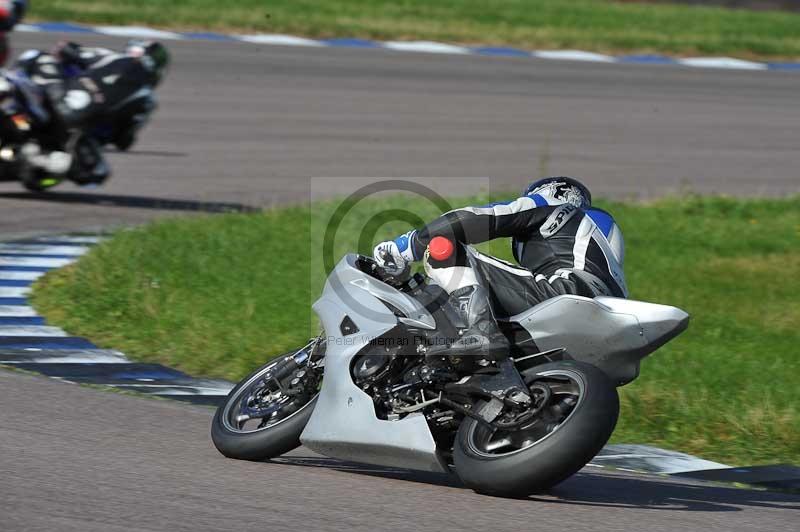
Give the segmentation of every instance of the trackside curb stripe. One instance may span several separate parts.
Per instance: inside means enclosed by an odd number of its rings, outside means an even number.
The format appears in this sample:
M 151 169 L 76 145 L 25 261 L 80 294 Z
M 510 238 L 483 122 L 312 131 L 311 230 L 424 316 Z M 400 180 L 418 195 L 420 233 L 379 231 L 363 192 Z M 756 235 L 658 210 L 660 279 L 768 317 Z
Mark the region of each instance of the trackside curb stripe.
M 675 58 L 654 54 L 632 54 L 614 56 L 579 50 L 524 50 L 511 47 L 495 46 L 477 46 L 473 47 L 430 41 L 374 41 L 356 38 L 341 38 L 315 39 L 283 34 L 224 34 L 213 32 L 173 32 L 138 26 L 88 26 L 64 22 L 43 22 L 17 25 L 15 30 L 22 32 L 47 32 L 97 34 L 137 38 L 174 40 L 236 41 L 262 45 L 359 48 L 392 50 L 400 52 L 496 57 L 537 58 L 543 60 L 555 60 L 581 62 L 684 66 L 694 68 L 725 69 L 800 72 L 800 63 L 788 62 L 756 62 L 727 57 L 701 57 Z
M 173 369 L 160 365 L 133 363 L 120 352 L 100 350 L 88 340 L 70 336 L 60 328 L 46 325 L 45 318 L 37 315 L 35 309 L 29 306 L 27 298 L 32 282 L 49 270 L 72 263 L 102 239 L 98 236 L 74 235 L 60 235 L 0 243 L 0 362 L 73 382 L 84 382 L 133 389 L 151 394 L 187 398 L 193 403 L 210 405 L 222 399 L 234 385 L 230 382 L 195 378 Z M 115 34 L 128 35 L 128 31 Z

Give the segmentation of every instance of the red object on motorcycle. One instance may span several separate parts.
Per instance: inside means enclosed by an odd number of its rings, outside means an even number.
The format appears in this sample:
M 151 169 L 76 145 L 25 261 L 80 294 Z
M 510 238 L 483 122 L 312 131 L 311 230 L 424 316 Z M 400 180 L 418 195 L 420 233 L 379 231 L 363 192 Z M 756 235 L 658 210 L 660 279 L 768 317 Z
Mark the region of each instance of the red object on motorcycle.
M 438 261 L 444 261 L 451 257 L 455 249 L 453 242 L 445 237 L 437 236 L 430 241 L 428 246 L 431 257 Z

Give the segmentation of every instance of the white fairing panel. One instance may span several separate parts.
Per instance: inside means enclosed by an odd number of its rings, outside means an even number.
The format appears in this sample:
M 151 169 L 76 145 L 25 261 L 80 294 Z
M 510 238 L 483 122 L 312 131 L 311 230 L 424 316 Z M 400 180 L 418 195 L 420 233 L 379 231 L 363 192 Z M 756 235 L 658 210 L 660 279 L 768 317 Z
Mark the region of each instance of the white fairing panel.
M 398 322 L 393 313 L 374 296 L 380 288 L 368 285 L 381 282 L 366 276 L 353 265 L 354 256 L 348 255 L 339 264 L 329 278 L 321 297 L 314 305 L 315 312 L 319 315 L 326 333 L 325 373 L 320 394 L 312 415 L 300 438 L 301 442 L 309 448 L 326 456 L 347 460 L 393 467 L 402 467 L 428 471 L 445 472 L 445 468 L 436 451 L 436 445 L 423 415 L 410 415 L 400 420 L 392 421 L 377 419 L 371 398 L 353 383 L 350 370 L 353 358 L 365 347 L 395 326 Z M 344 336 L 340 333 L 340 325 L 347 315 L 359 329 L 355 333 Z M 428 316 L 418 315 L 415 319 L 423 323 L 428 320 Z M 366 278 L 367 282 L 351 282 Z
M 639 373 L 639 361 L 685 329 L 688 324 L 689 315 L 678 308 L 668 306 L 610 297 L 598 297 L 593 299 L 571 295 L 562 295 L 544 302 L 513 318 L 528 330 L 540 351 L 564 348 L 572 358 L 593 364 L 603 370 L 618 384 L 624 384 L 634 379 Z

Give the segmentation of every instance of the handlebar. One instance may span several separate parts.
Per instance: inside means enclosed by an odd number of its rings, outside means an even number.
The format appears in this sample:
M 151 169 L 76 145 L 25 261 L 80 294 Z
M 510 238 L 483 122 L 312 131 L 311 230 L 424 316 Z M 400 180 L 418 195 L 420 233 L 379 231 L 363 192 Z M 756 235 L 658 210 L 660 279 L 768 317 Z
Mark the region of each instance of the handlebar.
M 410 290 L 421 282 L 410 274 L 410 266 L 407 266 L 400 274 L 389 273 L 382 267 L 371 257 L 359 255 L 356 263 L 358 268 L 365 273 L 400 290 Z M 414 286 L 411 286 L 411 280 L 414 280 Z

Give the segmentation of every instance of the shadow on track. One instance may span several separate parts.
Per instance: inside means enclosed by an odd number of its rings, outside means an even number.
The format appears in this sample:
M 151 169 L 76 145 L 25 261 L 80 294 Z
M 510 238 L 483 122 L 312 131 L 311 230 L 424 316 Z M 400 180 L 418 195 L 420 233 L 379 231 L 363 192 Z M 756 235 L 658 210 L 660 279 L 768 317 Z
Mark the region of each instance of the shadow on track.
M 0 192 L 0 199 L 7 199 L 50 202 L 51 203 L 80 204 L 115 207 L 181 211 L 192 211 L 218 213 L 231 212 L 259 212 L 261 208 L 235 203 L 213 202 L 207 202 L 192 200 L 168 199 L 154 197 L 121 195 L 99 194 L 84 192 L 64 192 L 42 193 L 20 192 Z
M 442 486 L 466 489 L 456 476 L 441 473 L 425 472 L 389 467 L 377 466 L 343 461 L 321 457 L 298 457 L 288 456 L 270 460 L 270 462 L 295 466 L 333 469 L 338 471 L 370 476 Z
M 182 152 L 169 151 L 161 150 L 138 150 L 132 151 L 110 150 L 106 150 L 110 153 L 115 155 L 130 156 L 137 156 L 170 157 L 186 157 L 188 153 Z
M 592 474 L 580 473 L 549 491 L 546 497 L 532 496 L 532 500 L 558 504 L 626 508 L 642 508 L 656 510 L 673 510 L 707 512 L 722 512 L 741 511 L 743 507 L 761 507 L 800 511 L 800 496 L 790 494 L 712 485 L 686 484 L 662 480 L 658 477 L 637 477 L 612 474 Z
M 658 477 L 639 477 L 609 473 L 579 473 L 545 493 L 532 496 L 522 500 L 540 503 L 617 508 L 632 508 L 668 511 L 725 512 L 742 511 L 742 507 L 758 507 L 800 511 L 800 496 L 790 494 L 725 487 L 721 486 L 684 484 L 662 480 Z M 454 475 L 421 472 L 388 467 L 374 466 L 340 461 L 326 458 L 289 456 L 276 459 L 271 462 L 304 467 L 321 467 L 349 473 L 407 481 L 454 488 L 467 489 Z

